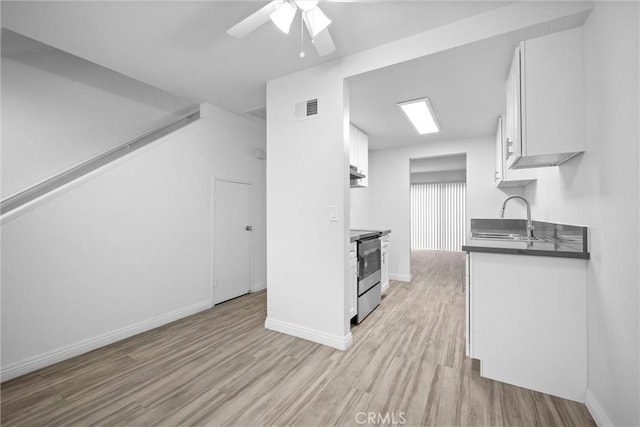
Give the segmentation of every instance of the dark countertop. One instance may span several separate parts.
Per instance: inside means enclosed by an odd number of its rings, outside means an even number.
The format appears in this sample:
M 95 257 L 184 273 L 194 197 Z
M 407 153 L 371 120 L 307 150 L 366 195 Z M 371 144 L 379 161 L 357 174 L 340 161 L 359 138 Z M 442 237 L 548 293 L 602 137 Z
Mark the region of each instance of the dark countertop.
M 585 259 L 589 259 L 590 256 L 588 252 L 583 252 L 582 248 L 578 248 L 567 244 L 558 244 L 553 242 L 541 241 L 535 241 L 531 242 L 523 241 L 503 241 L 476 239 L 469 238 L 466 245 L 462 245 L 462 251 L 524 255 L 572 258 Z
M 353 229 L 349 231 L 351 236 L 350 241 L 353 242 L 362 239 L 372 237 L 381 236 L 389 234 L 392 230 L 367 230 Z
M 465 245 L 462 246 L 462 251 L 540 256 L 585 259 L 589 259 L 590 255 L 587 249 L 586 240 L 587 227 L 583 227 L 534 221 L 534 235 L 538 239 L 533 241 L 521 240 L 503 240 L 468 237 Z M 472 220 L 472 234 L 476 231 L 486 231 L 490 228 L 482 228 L 491 220 Z

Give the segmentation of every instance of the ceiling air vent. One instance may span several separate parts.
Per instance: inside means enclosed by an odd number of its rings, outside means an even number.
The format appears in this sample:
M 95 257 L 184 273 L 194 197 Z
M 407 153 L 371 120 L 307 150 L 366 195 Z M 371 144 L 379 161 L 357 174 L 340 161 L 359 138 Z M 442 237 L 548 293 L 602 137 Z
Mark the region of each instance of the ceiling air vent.
M 245 113 L 251 116 L 264 121 L 266 120 L 266 106 L 261 106 L 263 107 L 258 107 L 254 109 L 246 111 Z
M 314 118 L 318 116 L 318 98 L 313 99 L 303 102 L 297 103 L 295 107 L 295 116 L 296 120 Z

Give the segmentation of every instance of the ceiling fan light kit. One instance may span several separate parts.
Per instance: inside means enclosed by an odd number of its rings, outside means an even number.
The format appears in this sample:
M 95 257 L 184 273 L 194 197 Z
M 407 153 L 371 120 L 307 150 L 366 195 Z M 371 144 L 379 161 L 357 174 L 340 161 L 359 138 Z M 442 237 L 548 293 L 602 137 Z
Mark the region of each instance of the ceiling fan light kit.
M 296 0 L 295 2 L 298 8 L 299 8 L 304 11 L 307 11 L 312 9 L 316 7 L 318 3 L 318 0 Z
M 303 11 L 303 18 L 306 26 L 313 39 L 332 22 L 317 6 L 307 11 Z
M 284 2 L 277 10 L 270 15 L 270 19 L 280 30 L 286 34 L 288 34 L 297 10 L 295 6 L 288 2 Z
M 273 0 L 251 15 L 227 30 L 228 35 L 238 38 L 242 38 L 260 26 L 270 20 L 285 34 L 289 34 L 290 29 L 298 9 L 301 9 L 301 20 L 309 33 L 315 48 L 319 56 L 325 56 L 335 51 L 335 46 L 327 28 L 332 21 L 324 14 L 318 6 L 318 0 Z M 305 57 L 304 52 L 300 52 L 300 58 Z M 301 32 L 304 33 L 304 28 L 301 28 Z M 301 42 L 303 36 L 301 33 Z

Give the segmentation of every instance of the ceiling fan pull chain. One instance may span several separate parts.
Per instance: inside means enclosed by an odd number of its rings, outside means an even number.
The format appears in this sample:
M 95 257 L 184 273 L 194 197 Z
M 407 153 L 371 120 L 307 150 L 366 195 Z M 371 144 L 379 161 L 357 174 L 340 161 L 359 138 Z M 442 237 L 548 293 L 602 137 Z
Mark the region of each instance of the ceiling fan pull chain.
M 304 58 L 305 56 L 303 41 L 304 37 L 304 13 L 305 12 L 301 13 L 301 38 L 300 51 L 300 55 L 299 53 L 300 58 Z

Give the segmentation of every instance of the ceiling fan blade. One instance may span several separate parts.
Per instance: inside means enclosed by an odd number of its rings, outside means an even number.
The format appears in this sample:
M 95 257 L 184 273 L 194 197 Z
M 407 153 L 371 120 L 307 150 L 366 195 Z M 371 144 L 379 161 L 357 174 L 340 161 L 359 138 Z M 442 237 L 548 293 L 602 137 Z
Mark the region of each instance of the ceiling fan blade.
M 237 38 L 242 38 L 257 28 L 270 20 L 270 15 L 277 10 L 286 2 L 283 0 L 274 0 L 269 3 L 251 15 L 229 29 L 227 30 L 227 34 Z
M 328 28 L 324 28 L 313 40 L 313 43 L 319 56 L 325 56 L 330 54 L 335 51 L 335 46 L 332 39 L 330 34 Z

